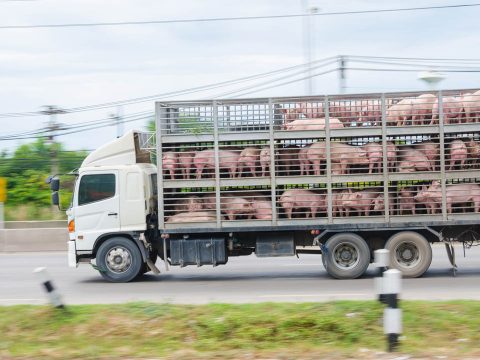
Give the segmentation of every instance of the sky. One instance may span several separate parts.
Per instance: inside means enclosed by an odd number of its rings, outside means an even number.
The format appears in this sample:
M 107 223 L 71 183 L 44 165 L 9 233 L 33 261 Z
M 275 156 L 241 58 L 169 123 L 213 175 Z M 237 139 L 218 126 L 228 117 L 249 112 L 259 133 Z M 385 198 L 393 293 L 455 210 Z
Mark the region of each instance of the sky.
M 158 100 L 193 100 L 242 95 L 245 91 L 229 94 L 234 90 L 252 86 L 268 79 L 174 97 L 161 94 L 232 80 L 303 64 L 308 61 L 307 48 L 313 61 L 345 54 L 368 56 L 478 59 L 480 65 L 480 6 L 475 7 L 404 12 L 326 16 L 312 16 L 310 26 L 303 17 L 226 21 L 213 21 L 117 26 L 2 29 L 1 26 L 163 20 L 225 18 L 301 14 L 315 7 L 319 13 L 464 4 L 475 4 L 474 0 L 388 0 L 241 0 L 100 0 L 0 0 L 0 114 L 38 112 L 47 104 L 69 109 L 159 94 Z M 428 84 L 418 80 L 417 72 L 370 72 L 349 70 L 346 74 L 346 93 L 420 90 L 428 89 Z M 123 132 L 132 128 L 144 130 L 150 113 L 154 111 L 154 100 L 141 103 L 58 115 L 56 121 L 70 126 L 87 122 L 94 124 L 118 112 L 128 117 L 141 119 L 123 124 Z M 93 149 L 117 137 L 117 127 L 111 126 L 57 137 L 70 150 Z M 0 115 L 1 135 L 10 135 L 44 128 L 48 121 L 47 115 L 14 117 Z M 309 91 L 304 80 L 277 87 L 260 86 L 269 88 L 242 96 L 247 97 L 303 96 Z M 448 73 L 438 88 L 447 89 L 480 88 L 480 73 Z M 337 71 L 315 77 L 313 83 L 313 95 L 336 94 L 340 91 Z M 0 141 L 0 149 L 11 151 L 19 145 L 33 139 Z M 346 63 L 356 67 L 369 65 Z M 336 67 L 332 65 L 313 72 Z M 307 33 L 311 40 L 307 47 Z

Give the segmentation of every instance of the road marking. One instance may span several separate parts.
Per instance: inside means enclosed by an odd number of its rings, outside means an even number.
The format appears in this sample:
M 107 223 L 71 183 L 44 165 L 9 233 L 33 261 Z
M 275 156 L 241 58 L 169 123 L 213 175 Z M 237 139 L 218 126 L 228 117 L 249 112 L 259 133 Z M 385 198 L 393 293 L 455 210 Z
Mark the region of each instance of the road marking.
M 261 295 L 258 297 L 262 298 L 275 297 L 322 297 L 341 296 L 364 296 L 368 295 L 371 296 L 371 294 L 363 293 L 329 293 L 325 293 L 323 294 L 279 294 L 265 295 Z

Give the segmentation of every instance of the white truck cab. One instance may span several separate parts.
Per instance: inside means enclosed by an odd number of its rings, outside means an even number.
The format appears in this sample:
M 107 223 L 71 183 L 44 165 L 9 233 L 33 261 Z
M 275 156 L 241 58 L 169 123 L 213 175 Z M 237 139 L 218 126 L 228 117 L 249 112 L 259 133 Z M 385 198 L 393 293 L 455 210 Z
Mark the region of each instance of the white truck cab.
M 138 138 L 138 133 L 132 131 L 92 152 L 83 162 L 78 171 L 78 176 L 73 193 L 71 207 L 67 210 L 69 234 L 69 266 L 76 267 L 79 262 L 89 261 L 95 258 L 97 267 L 103 275 L 110 272 L 102 270 L 105 266 L 125 282 L 125 273 L 130 270 L 134 262 L 132 256 L 139 255 L 130 253 L 128 247 L 119 245 L 115 240 L 126 239 L 132 243 L 137 243 L 142 257 L 148 257 L 148 250 L 145 245 L 141 243 L 142 234 L 146 231 L 148 218 L 155 213 L 157 191 L 156 168 L 150 161 L 149 154 L 139 149 Z M 110 249 L 103 249 L 105 243 L 115 243 Z M 103 258 L 97 258 L 100 248 Z M 126 277 L 135 277 L 133 272 Z

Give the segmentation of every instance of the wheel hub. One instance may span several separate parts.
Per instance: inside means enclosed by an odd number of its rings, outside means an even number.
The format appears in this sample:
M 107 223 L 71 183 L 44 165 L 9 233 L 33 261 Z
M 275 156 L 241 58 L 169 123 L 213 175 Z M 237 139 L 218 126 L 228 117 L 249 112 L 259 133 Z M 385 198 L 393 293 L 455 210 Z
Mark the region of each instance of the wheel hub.
M 346 269 L 351 268 L 357 264 L 359 260 L 359 252 L 357 248 L 353 244 L 347 243 L 342 243 L 337 246 L 333 251 L 334 257 L 335 262 L 338 267 Z
M 401 264 L 405 266 L 411 266 L 415 264 L 419 261 L 420 255 L 418 248 L 412 243 L 404 243 L 397 247 L 396 254 L 397 261 Z
M 130 252 L 126 248 L 122 247 L 115 247 L 108 252 L 106 256 L 106 264 L 109 270 L 116 273 L 122 273 L 126 271 L 130 268 L 132 261 Z

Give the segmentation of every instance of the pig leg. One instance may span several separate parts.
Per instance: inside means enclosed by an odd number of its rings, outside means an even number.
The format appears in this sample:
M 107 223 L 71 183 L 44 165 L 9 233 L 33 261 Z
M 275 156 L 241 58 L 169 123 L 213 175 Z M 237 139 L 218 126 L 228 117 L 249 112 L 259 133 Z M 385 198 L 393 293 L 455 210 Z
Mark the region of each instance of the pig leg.
M 239 165 L 238 170 L 238 177 L 241 178 L 243 173 L 243 165 Z M 230 175 L 231 173 L 231 168 L 230 170 Z M 235 177 L 234 175 L 233 177 Z
M 313 166 L 314 175 L 319 176 L 321 175 L 320 168 L 320 162 L 319 160 L 315 160 L 311 163 L 313 163 L 312 168 Z
M 316 216 L 318 209 L 317 207 L 311 207 L 311 216 L 312 218 L 316 218 Z
M 250 169 L 251 174 L 252 172 L 252 176 L 256 177 L 257 175 L 256 171 L 256 167 L 255 166 L 251 166 Z
M 199 179 L 201 179 L 202 175 L 202 174 L 204 167 L 203 165 L 197 165 L 196 177 L 197 181 Z
M 236 177 L 237 167 L 235 164 L 233 165 L 231 165 L 229 170 L 230 176 L 230 178 L 234 178 Z M 241 174 L 241 172 L 239 175 L 240 178 Z
M 171 180 L 175 180 L 175 173 L 174 169 L 169 169 L 169 173 L 170 173 Z

